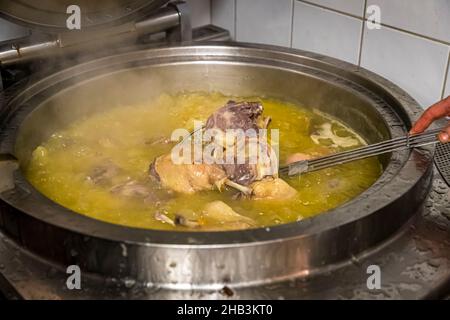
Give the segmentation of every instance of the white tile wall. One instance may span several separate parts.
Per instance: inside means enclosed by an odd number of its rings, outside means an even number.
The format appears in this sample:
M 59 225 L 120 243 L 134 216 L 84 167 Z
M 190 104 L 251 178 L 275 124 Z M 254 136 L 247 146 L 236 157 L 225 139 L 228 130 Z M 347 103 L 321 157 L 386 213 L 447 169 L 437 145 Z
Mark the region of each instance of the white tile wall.
M 186 0 L 186 1 L 190 7 L 191 19 L 192 27 L 196 27 L 208 24 L 212 23 L 211 22 L 211 4 L 210 0 Z
M 237 0 L 236 5 L 236 40 L 246 42 L 252 42 L 285 46 L 290 46 L 292 21 L 292 14 L 293 0 Z
M 296 2 L 294 6 L 294 21 L 292 41 L 292 47 L 331 56 L 343 60 L 356 64 L 358 63 L 360 43 L 363 22 L 359 19 L 344 15 L 338 14 L 334 12 L 314 6 L 300 2 Z M 325 25 L 323 21 L 327 22 Z
M 425 107 L 440 99 L 442 92 L 443 84 L 449 51 L 449 47 L 443 44 L 407 34 L 384 26 L 381 30 L 365 30 L 361 64 L 364 67 L 386 77 L 410 93 L 420 103 Z
M 364 28 L 364 38 L 362 44 L 360 37 L 362 18 L 365 7 L 365 0 L 187 0 L 191 7 L 192 23 L 194 27 L 206 24 L 213 23 L 229 30 L 234 39 L 241 41 L 264 43 L 294 47 L 316 52 L 354 63 L 358 63 L 358 55 L 361 50 L 361 65 L 385 76 L 405 89 L 422 104 L 426 106 L 440 99 L 444 95 L 450 95 L 450 74 L 445 74 L 450 44 L 450 0 L 367 0 L 367 5 L 377 4 L 381 7 L 382 30 L 370 31 Z M 26 35 L 28 30 L 0 19 L 0 41 Z M 401 31 L 389 28 L 390 25 Z M 443 82 L 447 77 L 445 89 Z
M 290 0 L 212 0 L 212 12 L 213 22 L 225 27 L 232 32 L 236 22 L 236 40 L 290 46 L 331 56 L 353 63 L 358 63 L 388 78 L 406 90 L 425 107 L 446 95 L 450 95 L 450 74 L 446 74 L 446 63 L 450 46 L 450 0 L 293 0 L 294 13 L 289 8 Z M 360 36 L 366 5 L 379 5 L 381 10 L 382 30 L 368 31 L 364 24 L 363 42 Z M 448 79 L 444 89 L 444 78 Z
M 340 11 L 360 17 L 362 17 L 364 13 L 364 0 L 307 0 L 308 2 L 317 4 L 322 6 Z
M 450 42 L 450 0 L 368 0 L 368 5 L 374 4 L 379 5 L 382 14 L 381 17 L 382 23 L 424 35 L 444 41 Z

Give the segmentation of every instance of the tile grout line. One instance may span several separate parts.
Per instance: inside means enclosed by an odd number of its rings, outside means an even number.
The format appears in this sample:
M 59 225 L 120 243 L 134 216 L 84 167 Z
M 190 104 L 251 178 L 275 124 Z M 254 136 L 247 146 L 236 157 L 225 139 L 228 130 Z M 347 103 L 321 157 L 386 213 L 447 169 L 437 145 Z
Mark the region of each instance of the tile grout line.
M 342 11 L 322 5 L 305 0 L 295 0 L 309 5 L 320 8 L 337 13 L 351 17 L 358 19 L 364 19 L 360 16 L 359 16 L 346 12 Z
M 291 11 L 292 9 L 291 16 L 291 21 L 290 38 L 290 48 L 294 47 L 293 46 L 293 39 L 294 23 L 294 14 L 295 0 L 292 0 Z
M 235 41 L 237 41 L 237 0 L 234 0 L 234 29 L 233 34 L 234 32 L 233 39 Z
M 425 39 L 442 44 L 450 46 L 450 42 L 449 42 L 428 36 L 420 34 L 415 32 L 400 28 L 388 24 L 382 23 L 380 23 L 381 25 L 382 26 L 411 35 L 421 38 Z M 322 9 L 340 14 L 349 17 L 357 19 L 364 21 L 368 21 L 365 17 L 365 15 L 362 17 L 348 13 L 338 10 L 321 5 L 307 1 L 308 0 L 295 0 L 321 9 Z
M 445 97 L 446 92 L 445 92 L 447 84 L 447 79 L 449 79 L 450 77 L 450 49 L 449 47 L 449 52 L 446 66 L 444 76 L 443 86 L 441 95 L 441 99 L 444 99 Z
M 364 0 L 364 4 L 363 8 L 362 17 L 363 20 L 367 20 L 366 19 L 367 8 L 368 0 Z
M 393 26 L 388 24 L 382 23 L 379 24 L 383 27 L 384 27 L 388 28 L 401 32 L 418 37 L 424 39 L 434 42 L 449 46 L 450 46 L 450 42 L 448 42 L 441 40 L 428 36 L 424 35 L 411 31 L 410 31 Z
M 213 0 L 209 0 L 210 7 L 209 10 L 209 23 L 212 24 L 213 8 Z
M 361 30 L 360 43 L 359 47 L 358 62 L 357 64 L 360 68 L 361 66 L 362 55 L 364 38 L 365 24 L 366 22 L 364 18 L 365 18 L 365 14 L 367 9 L 367 0 L 364 0 L 363 17 Z

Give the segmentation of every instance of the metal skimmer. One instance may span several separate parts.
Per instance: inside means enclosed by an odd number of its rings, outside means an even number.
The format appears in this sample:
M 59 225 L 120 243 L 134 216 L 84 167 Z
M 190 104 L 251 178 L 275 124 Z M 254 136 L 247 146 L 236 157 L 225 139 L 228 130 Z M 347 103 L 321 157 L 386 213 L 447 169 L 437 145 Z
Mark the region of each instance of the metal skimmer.
M 304 160 L 292 163 L 286 166 L 280 168 L 280 174 L 286 174 L 290 176 L 297 175 L 303 173 L 315 171 L 337 165 L 378 155 L 395 151 L 413 148 L 430 144 L 434 144 L 438 142 L 437 135 L 442 129 L 442 128 L 427 131 L 419 134 L 409 135 L 402 137 L 388 140 L 359 148 L 309 160 Z M 450 163 L 449 159 L 446 159 L 446 163 L 447 173 L 450 178 Z

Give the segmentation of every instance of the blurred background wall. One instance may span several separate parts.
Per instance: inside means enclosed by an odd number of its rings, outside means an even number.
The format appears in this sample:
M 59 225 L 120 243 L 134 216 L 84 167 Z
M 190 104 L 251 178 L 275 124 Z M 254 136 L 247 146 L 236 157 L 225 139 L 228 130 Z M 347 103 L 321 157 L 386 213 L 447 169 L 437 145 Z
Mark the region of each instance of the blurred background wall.
M 449 71 L 450 51 L 450 0 L 284 0 L 188 0 L 191 10 L 193 26 L 197 26 L 212 23 L 230 30 L 233 40 L 270 44 L 307 50 L 331 56 L 363 67 L 382 75 L 400 86 L 407 91 L 425 107 L 450 94 L 450 75 Z M 0 19 L 0 41 L 27 34 L 28 30 Z M 381 29 L 370 30 L 366 23 L 368 16 L 366 9 L 372 5 L 378 5 L 381 11 Z
M 425 107 L 450 94 L 450 75 L 449 71 L 450 49 L 450 0 L 310 0 L 306 1 L 296 0 L 211 0 L 211 23 L 230 29 L 235 40 L 279 45 L 311 51 L 327 55 L 356 64 L 382 75 L 400 86 L 408 92 Z M 381 10 L 381 29 L 369 30 L 365 22 L 367 18 L 366 8 L 371 5 L 378 5 Z

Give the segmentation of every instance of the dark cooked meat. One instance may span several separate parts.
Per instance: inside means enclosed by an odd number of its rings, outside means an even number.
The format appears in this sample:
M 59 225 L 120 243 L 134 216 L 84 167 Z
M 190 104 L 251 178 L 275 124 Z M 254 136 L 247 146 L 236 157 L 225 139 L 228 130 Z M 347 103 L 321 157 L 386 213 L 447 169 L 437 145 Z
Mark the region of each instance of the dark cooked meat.
M 229 129 L 240 129 L 244 131 L 252 129 L 257 133 L 257 130 L 262 129 L 270 120 L 266 121 L 262 120 L 263 107 L 260 102 L 237 102 L 230 100 L 227 104 L 219 109 L 210 116 L 206 123 L 205 129 L 218 129 L 224 132 Z M 258 176 L 258 167 L 254 164 L 250 164 L 248 160 L 244 163 L 238 163 L 236 158 L 234 164 L 226 164 L 222 165 L 222 168 L 225 172 L 227 177 L 232 181 L 246 186 L 253 182 Z M 230 140 L 225 142 L 225 147 L 229 147 Z
M 150 188 L 144 184 L 140 183 L 136 181 L 132 180 L 122 184 L 114 186 L 110 191 L 115 194 L 119 194 L 128 197 L 140 197 L 145 198 L 151 195 L 152 193 Z
M 228 101 L 226 104 L 208 117 L 204 130 L 212 129 L 223 133 L 223 135 L 214 136 L 215 143 L 224 151 L 218 160 L 226 164 L 173 164 L 170 155 L 164 155 L 156 158 L 150 166 L 149 171 L 150 176 L 161 184 L 164 188 L 178 192 L 189 193 L 205 190 L 210 190 L 215 187 L 220 188 L 224 184 L 234 188 L 249 196 L 252 190 L 248 186 L 254 182 L 268 176 L 276 176 L 278 172 L 271 172 L 267 163 L 251 163 L 246 151 L 251 141 L 257 143 L 259 147 L 265 146 L 268 152 L 272 151 L 269 145 L 258 140 L 259 130 L 266 128 L 271 118 L 262 118 L 263 106 L 258 102 L 240 102 Z M 237 135 L 230 138 L 226 134 L 228 130 L 245 130 L 254 129 L 253 137 L 246 136 L 243 146 L 237 144 Z M 228 149 L 240 152 L 245 152 L 245 161 L 239 162 L 235 153 L 233 163 L 226 163 L 226 153 Z
M 241 129 L 245 131 L 249 129 L 257 130 L 259 128 L 258 123 L 259 118 L 262 114 L 263 110 L 262 104 L 258 102 L 237 102 L 230 100 L 227 104 L 216 111 L 208 118 L 205 127 L 207 129 L 217 128 L 223 131 L 230 129 Z
M 150 187 L 152 182 L 147 180 L 141 181 L 134 180 L 130 180 L 114 186 L 110 189 L 110 192 L 120 197 L 141 200 L 148 204 L 152 204 L 158 206 L 170 200 L 174 196 L 167 191 L 168 190 L 154 188 Z
M 95 184 L 103 185 L 112 183 L 113 179 L 121 173 L 121 169 L 115 164 L 111 160 L 106 160 L 99 165 L 92 168 L 87 177 L 87 179 Z
M 246 186 L 252 183 L 257 177 L 256 166 L 248 163 L 242 164 L 226 164 L 222 165 L 226 175 L 230 180 L 242 185 Z

